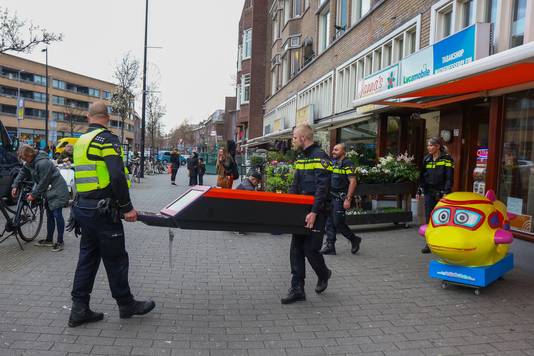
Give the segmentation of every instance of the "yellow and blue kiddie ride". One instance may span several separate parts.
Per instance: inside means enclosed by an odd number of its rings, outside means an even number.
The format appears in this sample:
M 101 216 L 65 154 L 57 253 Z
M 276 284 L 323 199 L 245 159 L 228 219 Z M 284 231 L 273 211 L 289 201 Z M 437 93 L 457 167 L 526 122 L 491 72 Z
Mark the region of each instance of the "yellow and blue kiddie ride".
M 496 199 L 494 192 L 490 190 L 485 197 L 476 193 L 464 192 L 452 193 L 441 199 L 432 212 L 428 225 L 422 225 L 419 229 L 419 234 L 424 236 L 433 254 L 437 255 L 440 259 L 431 261 L 429 268 L 430 277 L 442 280 L 442 288 L 446 288 L 450 283 L 475 288 L 475 294 L 479 295 L 481 287 L 486 287 L 512 269 L 514 264 L 513 255 L 508 253 L 509 247 L 513 240 L 513 236 L 510 230 L 509 219 L 514 217 L 506 211 L 506 206 Z

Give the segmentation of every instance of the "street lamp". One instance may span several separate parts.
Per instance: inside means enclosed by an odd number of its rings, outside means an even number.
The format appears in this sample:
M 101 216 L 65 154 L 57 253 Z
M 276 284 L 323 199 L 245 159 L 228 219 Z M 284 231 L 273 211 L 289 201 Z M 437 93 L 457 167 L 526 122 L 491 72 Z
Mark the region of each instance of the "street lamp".
M 49 90 L 48 92 L 49 86 L 48 64 L 48 48 L 45 48 L 40 51 L 46 53 L 45 72 L 47 73 L 45 74 L 46 80 L 46 95 L 45 93 L 46 98 L 45 111 L 46 111 L 45 122 L 45 140 L 46 144 L 45 146 L 46 148 L 49 144 L 49 131 L 48 127 L 49 115 Z
M 25 70 L 19 70 L 18 73 L 18 82 L 17 101 L 17 109 L 20 110 L 20 108 L 18 108 L 20 102 L 21 96 L 21 73 L 25 72 Z M 17 111 L 17 140 L 20 140 L 20 123 L 19 114 Z

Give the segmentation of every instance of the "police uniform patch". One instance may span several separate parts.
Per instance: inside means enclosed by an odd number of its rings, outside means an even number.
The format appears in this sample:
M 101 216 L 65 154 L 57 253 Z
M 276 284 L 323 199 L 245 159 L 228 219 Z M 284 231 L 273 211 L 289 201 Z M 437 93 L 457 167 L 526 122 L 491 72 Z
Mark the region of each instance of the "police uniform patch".
M 114 145 L 113 143 L 113 148 L 117 153 L 118 154 L 120 155 L 121 153 L 121 145 L 117 143 L 115 143 Z
M 331 165 L 330 161 L 325 159 L 321 159 L 321 163 L 324 168 L 327 169 L 331 166 Z

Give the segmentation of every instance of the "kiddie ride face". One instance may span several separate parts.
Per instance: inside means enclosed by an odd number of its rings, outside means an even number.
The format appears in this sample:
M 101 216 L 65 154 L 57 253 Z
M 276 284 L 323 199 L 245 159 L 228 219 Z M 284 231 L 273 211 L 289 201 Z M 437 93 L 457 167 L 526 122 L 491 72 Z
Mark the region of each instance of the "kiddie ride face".
M 433 253 L 439 257 L 438 261 L 431 261 L 429 268 L 430 277 L 442 280 L 442 287 L 446 288 L 450 283 L 475 288 L 475 295 L 480 293 L 480 287 L 485 287 L 499 279 L 507 272 L 513 268 L 513 255 L 508 253 L 509 247 L 513 240 L 509 220 L 514 215 L 507 213 L 505 204 L 496 199 L 494 192 L 490 190 L 485 197 L 476 193 L 464 192 L 458 192 L 450 194 L 440 200 L 433 211 L 428 225 L 422 225 L 419 230 L 419 234 L 425 237 L 428 245 Z
M 310 230 L 305 228 L 305 217 L 311 210 L 314 200 L 312 196 L 295 195 L 214 188 L 202 186 L 195 186 L 187 191 L 177 199 L 161 210 L 159 214 L 144 212 L 139 212 L 139 220 L 147 225 L 173 228 L 203 230 L 251 232 L 287 234 L 309 234 Z

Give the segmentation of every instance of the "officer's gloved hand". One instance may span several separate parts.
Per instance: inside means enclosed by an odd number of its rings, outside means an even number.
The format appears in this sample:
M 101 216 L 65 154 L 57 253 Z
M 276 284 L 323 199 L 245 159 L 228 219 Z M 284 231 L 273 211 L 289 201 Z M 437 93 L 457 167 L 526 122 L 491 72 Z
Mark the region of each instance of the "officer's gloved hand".
M 74 213 L 72 208 L 71 207 L 69 217 L 67 222 L 66 229 L 69 233 L 70 232 L 74 231 L 74 233 L 77 238 L 81 236 L 81 231 L 80 227 L 77 223 L 74 217 Z

